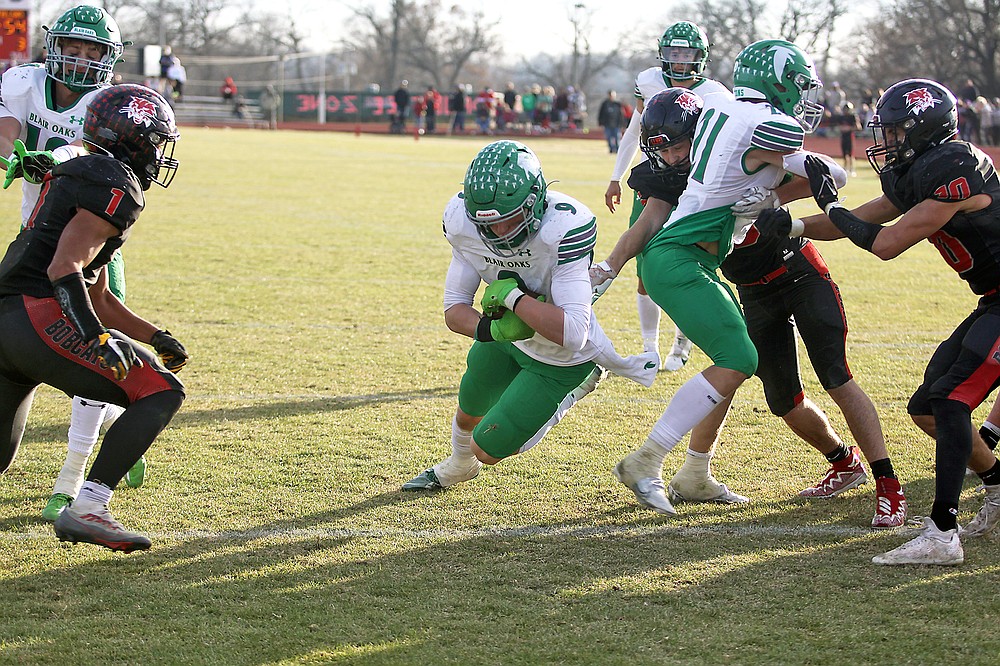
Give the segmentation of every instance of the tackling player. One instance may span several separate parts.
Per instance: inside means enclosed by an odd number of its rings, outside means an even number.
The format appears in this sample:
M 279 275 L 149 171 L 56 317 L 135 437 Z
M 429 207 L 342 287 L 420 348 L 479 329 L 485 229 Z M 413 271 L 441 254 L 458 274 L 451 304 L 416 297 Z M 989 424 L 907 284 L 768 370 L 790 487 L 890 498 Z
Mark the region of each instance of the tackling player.
M 879 98 L 870 123 L 876 143 L 865 152 L 880 179 L 883 195 L 849 211 L 840 204 L 838 190 L 825 162 L 811 159 L 806 164 L 813 195 L 825 214 L 803 219 L 806 236 L 823 239 L 846 238 L 885 261 L 891 259 L 927 238 L 979 298 L 977 307 L 938 348 L 929 360 L 922 382 L 909 401 L 908 410 L 914 422 L 936 440 L 934 503 L 919 536 L 894 549 L 873 558 L 873 563 L 885 565 L 925 564 L 956 565 L 965 561 L 960 537 L 977 537 L 995 528 L 1000 518 L 1000 463 L 972 427 L 971 414 L 1000 383 L 1000 182 L 991 159 L 976 147 L 957 138 L 958 116 L 956 97 L 941 84 L 927 79 L 907 79 L 894 84 Z M 978 473 L 987 490 L 983 510 L 962 530 L 957 523 L 958 507 L 967 464 Z M 789 214 L 780 210 L 761 219 L 765 227 L 784 236 L 793 228 Z
M 158 93 L 142 86 L 122 85 L 100 89 L 89 102 L 82 137 L 91 153 L 55 166 L 45 178 L 39 204 L 0 262 L 0 428 L 9 437 L 0 443 L 0 471 L 7 471 L 20 445 L 35 390 L 42 382 L 72 395 L 85 395 L 126 408 L 108 432 L 76 500 L 59 515 L 53 527 L 60 540 L 89 542 L 125 552 L 150 547 L 149 538 L 125 529 L 107 509 L 114 489 L 176 413 L 184 399 L 184 387 L 154 354 L 132 339 L 169 346 L 175 359 L 187 359 L 183 346 L 169 334 L 132 312 L 108 291 L 106 265 L 127 239 L 145 204 L 144 193 L 153 182 L 168 187 L 179 165 L 172 155 L 178 133 L 171 108 Z
M 658 42 L 658 59 L 662 65 L 644 70 L 637 75 L 635 81 L 636 109 L 621 139 L 615 165 L 605 196 L 606 207 L 613 213 L 621 202 L 621 180 L 636 156 L 640 132 L 640 119 L 646 103 L 656 94 L 669 88 L 676 87 L 694 90 L 702 98 L 717 92 L 732 95 L 723 83 L 702 76 L 709 59 L 710 45 L 706 32 L 696 24 L 681 20 L 667 28 Z M 640 274 L 637 286 L 637 306 L 641 333 L 645 351 L 658 351 L 661 310 L 648 295 Z M 678 371 L 688 360 L 693 343 L 676 327 L 674 342 L 669 355 L 663 360 L 663 370 Z M 633 225 L 642 211 L 645 201 L 634 191 L 629 226 Z M 637 258 L 637 272 L 641 272 L 641 258 Z M 642 152 L 641 161 L 647 157 Z
M 467 357 L 467 367 L 460 384 L 457 410 L 452 424 L 451 455 L 404 484 L 402 490 L 437 490 L 477 477 L 483 464 L 491 465 L 534 447 L 575 401 L 593 389 L 604 370 L 594 361 L 649 387 L 660 364 L 655 352 L 620 359 L 593 315 L 588 271 L 597 237 L 596 218 L 582 203 L 548 188 L 537 157 L 526 145 L 505 139 L 485 146 L 471 163 L 465 176 L 463 191 L 452 198 L 444 211 L 443 230 L 453 252 L 444 287 L 445 322 L 450 330 L 474 339 Z M 482 313 L 473 306 L 481 282 L 488 284 L 480 302 Z
M 80 141 L 87 105 L 99 89 L 110 84 L 115 64 L 122 56 L 124 45 L 118 25 L 108 13 L 97 7 L 81 5 L 65 11 L 46 33 L 46 58 L 44 64 L 33 63 L 10 68 L 2 75 L 2 98 L 0 102 L 0 155 L 9 155 L 17 161 L 14 142 L 19 140 L 27 151 L 50 151 L 54 161 L 65 161 L 83 152 Z M 85 465 L 98 439 L 102 424 L 110 424 L 122 411 L 117 405 L 108 405 L 76 396 L 73 401 L 66 459 L 42 515 L 45 520 L 54 521 L 62 510 L 75 498 L 83 481 Z M 22 226 L 27 223 L 39 196 L 41 176 L 29 167 L 18 173 L 8 171 L 5 189 L 16 176 L 25 175 L 22 187 Z M 118 252 L 108 266 L 109 288 L 116 297 L 125 301 L 124 261 Z M 147 466 L 141 458 L 127 478 L 128 485 L 136 487 L 142 484 Z

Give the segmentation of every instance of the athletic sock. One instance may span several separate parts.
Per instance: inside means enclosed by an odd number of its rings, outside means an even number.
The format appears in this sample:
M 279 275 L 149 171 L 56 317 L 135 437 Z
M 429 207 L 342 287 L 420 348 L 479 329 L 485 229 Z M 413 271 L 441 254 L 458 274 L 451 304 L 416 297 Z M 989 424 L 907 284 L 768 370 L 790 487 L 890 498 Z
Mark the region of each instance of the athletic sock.
M 940 531 L 945 531 L 957 529 L 957 517 L 958 509 L 957 505 L 937 500 L 934 500 L 930 517 Z
M 897 478 L 895 474 L 891 459 L 887 457 L 883 459 L 870 462 L 871 469 L 875 479 L 886 478 Z
M 69 448 L 64 464 L 53 487 L 53 494 L 62 494 L 75 498 L 78 494 L 83 483 L 86 464 L 90 453 L 83 453 Z
M 988 446 L 990 450 L 995 450 L 1000 442 L 1000 427 L 988 421 L 984 421 L 979 430 L 979 434 Z
M 661 316 L 661 311 L 658 305 L 646 294 L 637 294 L 637 307 L 641 334 L 643 339 L 644 351 L 658 351 L 659 327 Z
M 851 453 L 850 448 L 841 442 L 838 447 L 830 453 L 824 454 L 826 458 L 831 464 L 847 458 Z
M 978 475 L 985 485 L 990 486 L 1000 484 L 1000 460 L 995 460 L 994 465 L 988 470 L 986 472 L 980 473 Z
M 718 406 L 724 398 L 700 372 L 683 384 L 674 395 L 663 414 L 654 425 L 648 438 L 641 448 L 657 455 L 661 461 L 680 440 Z
M 77 500 L 74 506 L 81 504 L 91 503 L 101 505 L 108 505 L 113 495 L 112 489 L 102 483 L 94 481 L 86 481 L 83 485 L 79 493 Z

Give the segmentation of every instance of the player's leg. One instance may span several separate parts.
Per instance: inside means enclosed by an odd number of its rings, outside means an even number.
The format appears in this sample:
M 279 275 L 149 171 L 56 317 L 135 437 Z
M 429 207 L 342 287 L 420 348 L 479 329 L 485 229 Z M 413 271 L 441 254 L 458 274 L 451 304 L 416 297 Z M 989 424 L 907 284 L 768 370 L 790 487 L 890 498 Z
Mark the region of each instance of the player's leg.
M 749 502 L 749 498 L 729 490 L 726 484 L 719 482 L 711 472 L 711 461 L 715 454 L 717 444 L 734 396 L 728 396 L 704 419 L 692 429 L 688 448 L 682 465 L 669 482 L 667 488 L 668 498 L 673 502 L 713 502 L 731 504 L 741 504 Z
M 459 387 L 459 401 L 451 430 L 451 455 L 402 485 L 402 491 L 439 490 L 473 478 L 478 475 L 482 464 L 472 452 L 472 431 L 482 418 L 499 399 L 503 392 L 521 369 L 509 350 L 513 347 L 508 343 L 487 343 L 473 342 L 466 359 L 467 366 Z
M 666 495 L 662 477 L 662 462 L 673 447 L 743 383 L 756 370 L 757 354 L 749 338 L 741 311 L 731 290 L 716 276 L 717 259 L 695 246 L 664 244 L 647 251 L 642 277 L 653 298 L 712 360 L 714 364 L 681 386 L 641 447 L 617 464 L 615 476 L 633 491 L 641 504 L 660 513 L 673 514 L 675 510 Z

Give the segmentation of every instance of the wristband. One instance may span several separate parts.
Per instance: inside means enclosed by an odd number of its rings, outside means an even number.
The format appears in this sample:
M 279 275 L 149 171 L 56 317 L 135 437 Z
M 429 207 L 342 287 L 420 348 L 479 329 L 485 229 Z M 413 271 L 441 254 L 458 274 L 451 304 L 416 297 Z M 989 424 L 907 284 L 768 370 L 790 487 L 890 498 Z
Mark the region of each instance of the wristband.
M 494 342 L 495 340 L 492 334 L 491 326 L 493 319 L 484 315 L 479 321 L 475 332 L 474 339 L 480 342 Z
M 505 307 L 510 311 L 514 311 L 516 305 L 520 299 L 526 295 L 521 289 L 515 287 L 505 296 L 504 303 Z
M 824 209 L 824 212 L 829 218 L 831 209 L 835 207 L 844 208 L 839 200 L 835 200 L 827 205 Z
M 789 237 L 796 238 L 801 237 L 805 230 L 805 225 L 803 221 L 799 218 L 794 218 L 791 222 L 791 228 L 789 233 Z

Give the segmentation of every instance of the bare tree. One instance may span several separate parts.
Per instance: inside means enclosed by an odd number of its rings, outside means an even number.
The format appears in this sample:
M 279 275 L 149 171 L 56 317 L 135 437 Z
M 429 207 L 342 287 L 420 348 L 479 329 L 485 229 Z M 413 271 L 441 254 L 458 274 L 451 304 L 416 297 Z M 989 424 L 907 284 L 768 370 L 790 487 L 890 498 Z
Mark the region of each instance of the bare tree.
M 452 89 L 471 58 L 477 54 L 502 54 L 500 42 L 495 32 L 498 22 L 488 23 L 481 12 L 468 12 L 459 5 L 454 5 L 445 9 L 440 0 L 428 0 L 419 11 L 411 12 L 406 18 L 406 33 L 408 37 L 404 49 L 406 57 L 413 69 L 423 74 L 439 89 Z
M 581 3 L 577 3 L 570 11 L 568 19 L 572 28 L 571 49 L 569 54 L 557 56 L 540 55 L 530 59 L 522 58 L 522 67 L 526 73 L 558 89 L 571 85 L 587 91 L 591 88 L 592 82 L 604 71 L 619 64 L 622 60 L 621 51 L 617 47 L 606 53 L 593 53 L 590 41 L 592 27 L 593 10 L 589 10 Z M 624 37 L 615 41 L 619 43 L 628 43 Z

